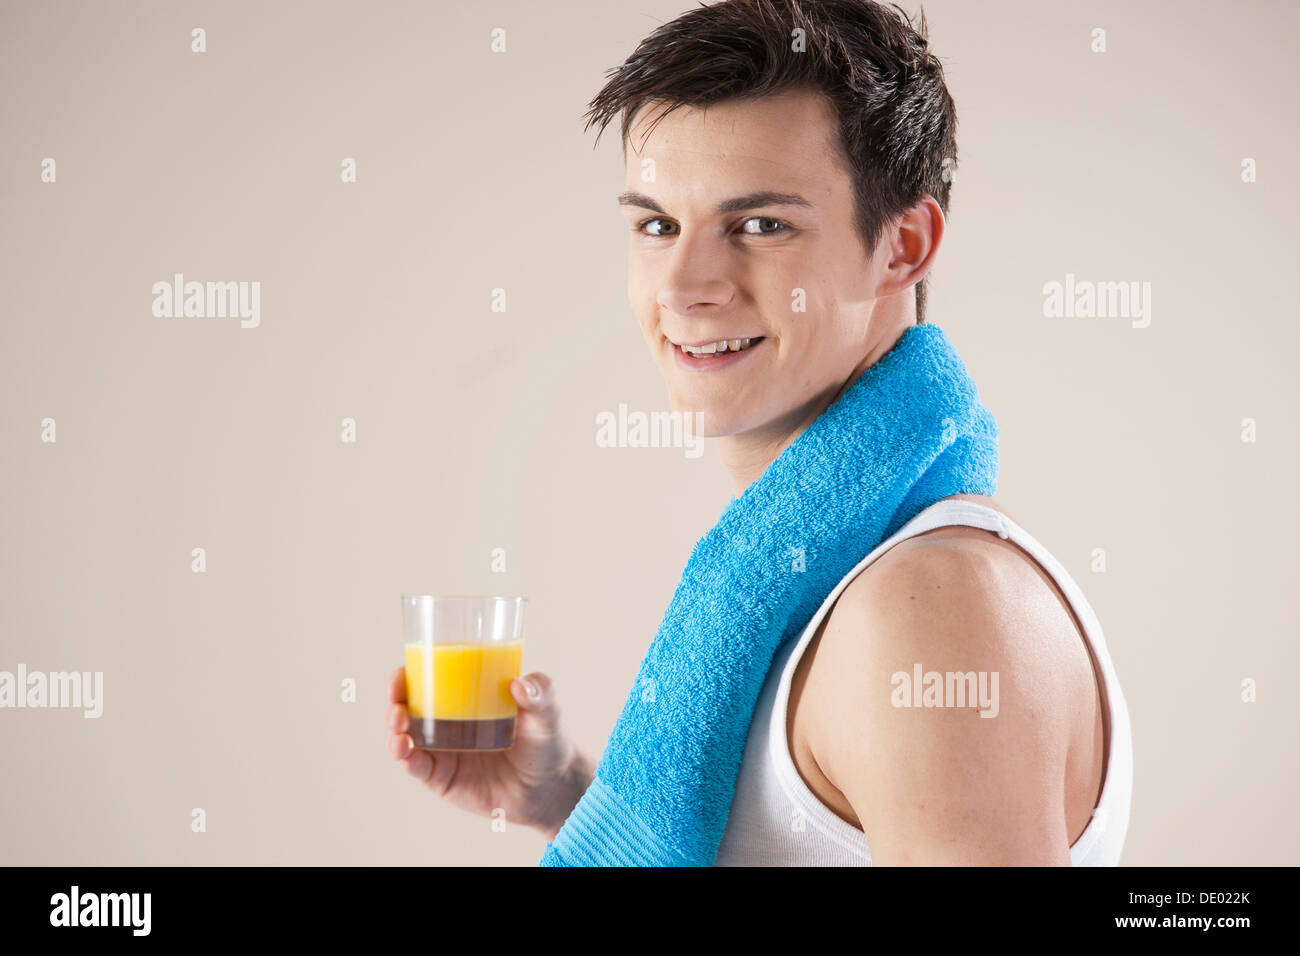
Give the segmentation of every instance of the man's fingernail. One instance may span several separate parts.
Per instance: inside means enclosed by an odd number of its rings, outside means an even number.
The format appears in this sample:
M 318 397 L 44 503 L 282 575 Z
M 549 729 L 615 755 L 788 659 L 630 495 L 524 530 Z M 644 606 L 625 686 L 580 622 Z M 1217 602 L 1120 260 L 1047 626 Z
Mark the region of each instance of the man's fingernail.
M 524 679 L 523 682 L 529 697 L 536 699 L 540 697 L 540 689 L 529 679 Z

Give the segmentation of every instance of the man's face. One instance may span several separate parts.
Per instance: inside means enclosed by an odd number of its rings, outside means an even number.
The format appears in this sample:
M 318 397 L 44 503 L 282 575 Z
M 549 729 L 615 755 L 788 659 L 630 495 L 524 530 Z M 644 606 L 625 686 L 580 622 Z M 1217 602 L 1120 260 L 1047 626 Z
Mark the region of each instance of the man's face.
M 821 94 L 799 91 L 752 100 L 729 100 L 701 110 L 681 106 L 662 119 L 647 139 L 644 135 L 661 110 L 649 106 L 639 112 L 630 131 L 622 209 L 630 228 L 629 299 L 654 357 L 665 376 L 674 410 L 703 412 L 704 435 L 721 436 L 780 429 L 819 413 L 851 376 L 868 351 L 868 328 L 875 288 L 870 259 L 854 226 L 850 178 L 833 151 L 836 134 L 833 109 Z M 681 347 L 721 341 L 731 342 L 725 353 L 699 357 L 684 354 Z M 760 193 L 774 194 L 739 203 L 721 204 Z M 731 347 L 744 338 L 752 344 L 736 353 Z M 653 180 L 642 174 L 652 160 Z

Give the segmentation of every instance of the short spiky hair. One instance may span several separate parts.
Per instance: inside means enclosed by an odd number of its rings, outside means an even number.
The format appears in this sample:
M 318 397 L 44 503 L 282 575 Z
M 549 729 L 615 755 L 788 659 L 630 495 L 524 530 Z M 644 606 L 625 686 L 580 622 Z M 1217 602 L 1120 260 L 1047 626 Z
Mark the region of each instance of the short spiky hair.
M 951 180 L 957 161 L 955 105 L 945 85 L 941 63 L 929 50 L 924 9 L 916 29 L 903 9 L 866 0 L 727 0 L 688 11 L 649 34 L 622 65 L 609 71 L 607 83 L 589 105 L 587 127 L 598 124 L 597 140 L 614 117 L 622 113 L 622 143 L 626 153 L 628 131 L 638 111 L 653 99 L 667 104 L 664 115 L 680 106 L 703 107 L 725 99 L 758 97 L 801 87 L 818 89 L 828 97 L 838 117 L 839 145 L 853 184 L 855 224 L 869 254 L 887 225 L 929 193 L 947 215 Z M 916 285 L 917 322 L 925 322 L 925 278 Z

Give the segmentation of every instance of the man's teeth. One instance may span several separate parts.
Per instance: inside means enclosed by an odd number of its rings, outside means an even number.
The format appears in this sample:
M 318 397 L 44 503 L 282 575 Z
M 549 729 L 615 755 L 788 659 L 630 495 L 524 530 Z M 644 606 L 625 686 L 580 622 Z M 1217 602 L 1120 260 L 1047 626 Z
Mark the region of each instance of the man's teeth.
M 694 356 L 711 355 L 728 351 L 739 351 L 749 347 L 758 338 L 741 338 L 739 339 L 722 340 L 699 347 L 694 347 L 683 345 L 679 346 L 683 353 Z

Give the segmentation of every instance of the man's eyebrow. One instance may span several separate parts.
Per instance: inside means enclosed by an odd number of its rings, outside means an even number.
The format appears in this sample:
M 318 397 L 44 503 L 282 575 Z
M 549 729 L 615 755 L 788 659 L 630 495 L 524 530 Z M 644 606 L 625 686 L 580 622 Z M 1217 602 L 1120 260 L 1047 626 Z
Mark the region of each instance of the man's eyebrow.
M 756 208 L 780 205 L 802 206 L 811 208 L 812 203 L 797 194 L 764 190 L 721 201 L 715 209 L 719 215 Z M 667 215 L 664 209 L 651 197 L 636 191 L 627 191 L 618 196 L 618 205 L 642 207 L 663 215 Z

